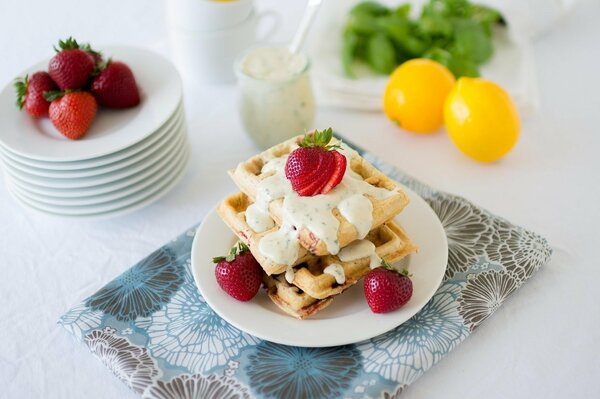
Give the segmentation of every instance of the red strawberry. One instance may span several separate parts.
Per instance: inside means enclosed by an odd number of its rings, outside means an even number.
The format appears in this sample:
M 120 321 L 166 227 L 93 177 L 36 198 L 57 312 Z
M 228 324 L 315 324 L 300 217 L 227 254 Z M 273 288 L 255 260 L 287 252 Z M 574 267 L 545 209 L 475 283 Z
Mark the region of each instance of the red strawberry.
M 307 134 L 302 142 L 299 144 L 300 148 L 295 149 L 289 156 L 285 168 L 286 176 L 291 183 L 293 189 L 301 196 L 311 196 L 319 194 L 325 194 L 340 183 L 345 173 L 346 167 L 346 157 L 334 149 L 340 145 L 329 145 L 333 133 L 331 127 L 321 132 L 317 130 L 311 134 Z
M 336 151 L 330 151 L 334 155 L 335 161 L 335 165 L 334 170 L 330 178 L 322 189 L 321 192 L 324 194 L 328 192 L 340 183 L 345 173 L 347 161 L 345 156 Z
M 44 98 L 44 92 L 56 90 L 57 86 L 48 73 L 41 71 L 35 73 L 29 77 L 26 74 L 25 78 L 16 80 L 14 85 L 17 92 L 17 106 L 21 109 L 25 108 L 25 111 L 33 117 L 43 117 L 48 116 L 48 111 L 50 103 Z
M 215 271 L 216 280 L 221 288 L 231 296 L 236 299 L 242 301 L 248 301 L 256 295 L 261 285 L 261 267 L 251 253 L 245 244 L 240 242 L 234 246 L 226 257 L 217 257 L 213 258 L 213 262 L 217 264 Z
M 49 115 L 50 119 L 56 128 L 65 136 L 70 139 L 74 140 L 78 139 L 84 135 L 92 124 L 97 110 L 97 106 L 95 98 L 89 92 L 70 92 L 47 92 L 45 98 L 51 102 L 49 109 Z
M 99 75 L 94 78 L 91 84 L 91 90 L 100 105 L 111 108 L 127 108 L 137 106 L 141 100 L 134 76 L 130 68 L 123 62 L 109 60 L 102 70 Z
M 401 307 L 407 303 L 412 296 L 413 290 L 413 285 L 408 273 L 405 269 L 400 273 L 392 268 L 388 263 L 382 260 L 382 266 L 378 268 L 371 270 L 364 279 L 364 291 L 367 302 L 369 306 L 374 313 L 385 313 L 393 311 Z
M 48 72 L 61 90 L 72 90 L 81 88 L 88 82 L 94 71 L 95 65 L 95 56 L 85 50 L 90 50 L 89 45 L 81 46 L 73 38 L 69 38 L 65 41 L 59 41 L 59 46 L 60 50 L 56 49 L 57 53 L 50 61 L 48 67 Z

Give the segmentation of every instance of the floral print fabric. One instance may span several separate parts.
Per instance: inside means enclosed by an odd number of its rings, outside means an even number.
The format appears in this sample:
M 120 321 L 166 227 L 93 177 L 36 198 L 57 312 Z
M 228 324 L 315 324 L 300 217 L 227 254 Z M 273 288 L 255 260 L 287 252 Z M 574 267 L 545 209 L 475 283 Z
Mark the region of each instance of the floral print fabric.
M 550 259 L 551 250 L 545 239 L 493 215 L 462 198 L 438 191 L 406 175 L 369 154 L 363 153 L 364 157 L 389 176 L 414 190 L 426 200 L 441 219 L 448 238 L 449 262 L 444 281 L 430 302 L 408 322 L 380 336 L 352 345 L 328 348 L 298 348 L 262 341 L 235 328 L 216 315 L 198 292 L 190 271 L 190 251 L 194 233 L 190 230 L 150 255 L 64 315 L 58 322 L 78 339 L 120 379 L 144 398 L 180 399 L 213 398 L 398 398 L 404 390 L 460 343 L 486 319 L 536 271 Z

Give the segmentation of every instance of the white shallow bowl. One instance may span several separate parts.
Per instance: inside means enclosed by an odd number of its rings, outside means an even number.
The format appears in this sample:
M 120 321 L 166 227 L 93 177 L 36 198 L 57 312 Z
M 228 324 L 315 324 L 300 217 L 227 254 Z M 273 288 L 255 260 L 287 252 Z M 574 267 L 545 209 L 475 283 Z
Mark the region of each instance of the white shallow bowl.
M 182 94 L 182 85 L 177 71 L 171 63 L 159 54 L 140 48 L 121 46 L 111 46 L 104 49 L 104 55 L 127 63 L 134 73 L 141 95 L 141 102 L 137 107 L 123 110 L 114 110 L 100 109 L 92 126 L 84 138 L 74 141 L 67 139 L 58 132 L 47 118 L 35 119 L 17 109 L 14 104 L 15 93 L 11 82 L 0 92 L 0 145 L 6 150 L 28 159 L 50 162 L 71 162 L 100 157 L 125 149 L 143 140 L 154 133 L 172 117 L 181 102 Z M 47 68 L 48 60 L 44 60 L 21 73 L 23 75 Z
M 172 173 L 165 176 L 160 183 L 153 185 L 146 190 L 126 196 L 120 199 L 90 206 L 82 206 L 72 207 L 44 204 L 25 197 L 14 188 L 15 186 L 7 178 L 7 185 L 9 192 L 15 200 L 28 208 L 47 215 L 89 220 L 99 220 L 111 218 L 128 214 L 142 208 L 159 199 L 171 190 L 179 181 L 184 174 L 189 157 L 189 149 L 185 145 L 183 151 Z
M 145 140 L 126 149 L 120 152 L 107 156 L 103 163 L 96 166 L 89 167 L 88 161 L 63 163 L 57 163 L 38 161 L 34 161 L 21 157 L 6 150 L 0 147 L 0 160 L 12 167 L 28 174 L 37 176 L 53 178 L 75 178 L 95 176 L 118 170 L 133 164 L 143 159 L 163 146 L 175 135 L 181 122 L 184 118 L 183 112 L 180 108 L 173 117 L 162 127 Z M 103 157 L 94 159 L 95 162 L 99 162 Z M 57 165 L 61 169 L 56 169 Z
M 411 272 L 414 289 L 412 298 L 406 305 L 396 311 L 385 314 L 373 314 L 365 300 L 361 281 L 335 298 L 330 306 L 306 320 L 298 320 L 285 314 L 270 300 L 263 289 L 250 302 L 240 302 L 232 298 L 221 289 L 215 279 L 212 257 L 227 253 L 236 239 L 234 235 L 214 211 L 208 214 L 196 233 L 192 248 L 192 272 L 200 293 L 215 312 L 225 320 L 240 329 L 262 339 L 282 344 L 306 347 L 324 347 L 342 345 L 358 342 L 384 333 L 407 321 L 431 299 L 439 286 L 446 270 L 448 255 L 447 239 L 442 225 L 437 216 L 425 201 L 411 190 L 404 188 L 410 199 L 410 204 L 396 219 L 420 247 L 419 253 L 406 258 L 402 264 Z

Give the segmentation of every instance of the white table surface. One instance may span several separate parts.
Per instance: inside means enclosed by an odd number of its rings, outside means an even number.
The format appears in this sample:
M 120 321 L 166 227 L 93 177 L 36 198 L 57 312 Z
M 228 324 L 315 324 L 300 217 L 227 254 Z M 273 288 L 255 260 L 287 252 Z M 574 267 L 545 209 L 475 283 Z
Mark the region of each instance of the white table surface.
M 522 136 L 515 150 L 501 162 L 490 165 L 477 164 L 456 151 L 445 134 L 418 136 L 405 133 L 386 120 L 382 114 L 319 109 L 315 126 L 334 128 L 391 163 L 438 188 L 463 195 L 486 208 L 547 237 L 554 249 L 553 259 L 476 332 L 405 392 L 404 398 L 600 398 L 600 268 L 598 258 L 600 211 L 600 132 L 597 120 L 600 114 L 600 1 L 583 0 L 552 30 L 534 44 L 542 103 L 540 112 L 524 121 Z M 236 89 L 232 85 L 217 87 L 186 87 L 186 102 L 193 154 L 189 169 L 182 182 L 162 200 L 134 214 L 110 221 L 88 223 L 50 218 L 24 210 L 10 198 L 3 184 L 0 190 L 0 398 L 135 398 L 133 393 L 55 323 L 61 314 L 157 247 L 201 219 L 217 200 L 235 189 L 223 171 L 257 151 L 242 130 L 235 107 Z M 51 2 L 39 1 L 0 2 L 0 83 L 5 84 L 25 67 L 50 54 L 52 43 L 69 35 L 99 45 L 118 42 L 154 48 L 166 37 L 160 1 L 106 0 L 102 2 L 55 0 Z M 298 22 L 303 1 L 257 1 L 260 8 L 278 7 L 285 19 L 276 39 L 288 40 Z

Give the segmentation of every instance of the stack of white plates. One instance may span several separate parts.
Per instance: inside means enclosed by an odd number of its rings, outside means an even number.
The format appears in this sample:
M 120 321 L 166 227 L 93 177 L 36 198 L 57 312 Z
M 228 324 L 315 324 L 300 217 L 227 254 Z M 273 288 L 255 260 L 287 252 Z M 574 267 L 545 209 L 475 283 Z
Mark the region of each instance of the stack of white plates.
M 158 54 L 143 49 L 124 47 L 110 47 L 103 50 L 105 55 L 127 63 L 134 73 L 142 98 L 141 103 L 136 107 L 124 110 L 100 109 L 91 128 L 83 138 L 73 141 L 66 139 L 56 130 L 48 119 L 35 120 L 15 107 L 15 94 L 11 83 L 0 94 L 0 156 L 7 186 L 16 201 L 25 206 L 44 213 L 60 216 L 82 218 L 106 218 L 131 212 L 153 202 L 166 193 L 178 182 L 185 169 L 189 153 L 186 134 L 185 117 L 182 102 L 182 88 L 179 76 L 172 64 Z M 47 60 L 27 69 L 23 75 L 47 68 Z

